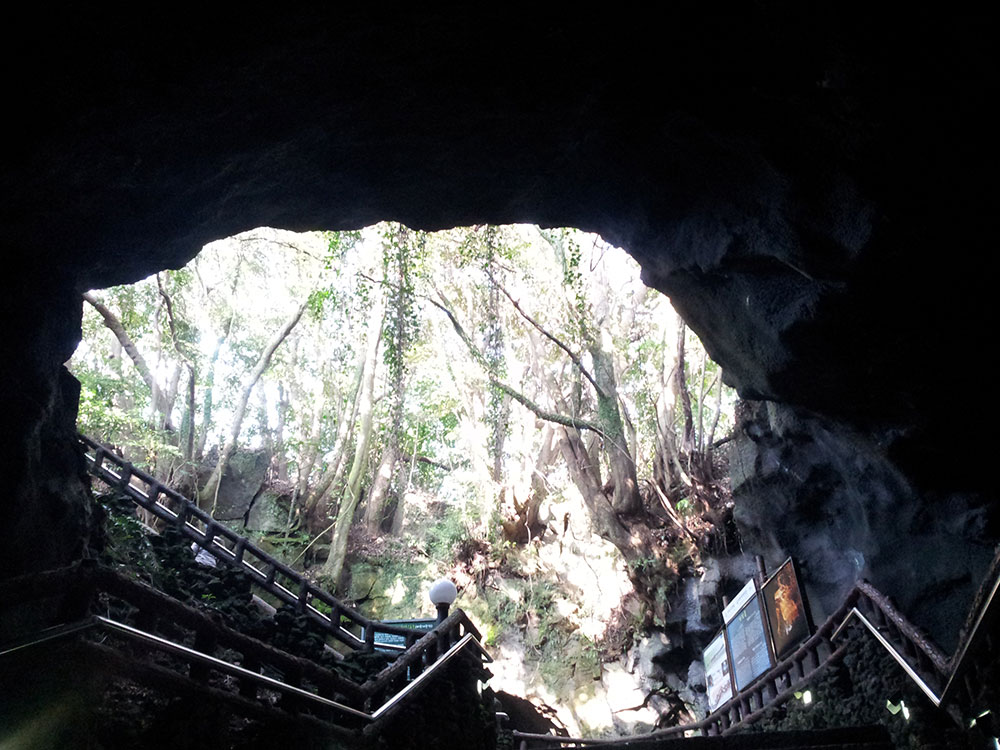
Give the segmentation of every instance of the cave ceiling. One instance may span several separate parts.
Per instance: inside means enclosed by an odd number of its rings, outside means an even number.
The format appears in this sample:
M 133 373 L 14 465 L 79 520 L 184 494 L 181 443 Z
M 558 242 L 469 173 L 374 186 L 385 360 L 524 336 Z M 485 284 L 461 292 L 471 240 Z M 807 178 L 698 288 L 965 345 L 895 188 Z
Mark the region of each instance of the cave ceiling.
M 733 11 L 687 10 L 647 18 L 622 12 L 576 17 L 545 10 L 518 16 L 483 9 L 466 14 L 409 10 L 382 17 L 352 11 L 287 19 L 243 11 L 226 19 L 144 10 L 142 17 L 83 8 L 10 26 L 4 57 L 8 72 L 5 168 L 1 174 L 6 252 L 21 276 L 14 296 L 115 285 L 188 261 L 206 242 L 262 224 L 296 230 L 355 228 L 388 218 L 427 230 L 484 222 L 530 222 L 595 230 L 640 260 L 646 282 L 668 294 L 745 397 L 779 400 L 848 425 L 882 442 L 910 478 L 927 486 L 987 490 L 995 410 L 981 360 L 994 316 L 986 268 L 993 246 L 989 175 L 994 159 L 992 28 L 983 18 L 853 10 L 849 4 L 748 3 Z

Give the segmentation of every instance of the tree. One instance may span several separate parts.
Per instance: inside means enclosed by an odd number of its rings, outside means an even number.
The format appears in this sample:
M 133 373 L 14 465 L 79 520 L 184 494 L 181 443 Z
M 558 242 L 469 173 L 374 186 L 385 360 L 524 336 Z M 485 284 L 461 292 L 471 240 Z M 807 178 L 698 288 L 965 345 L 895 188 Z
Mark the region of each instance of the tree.
M 390 484 L 395 476 L 401 453 L 400 442 L 406 396 L 408 364 L 407 359 L 418 329 L 418 324 L 413 297 L 414 291 L 415 257 L 422 240 L 420 236 L 412 237 L 410 231 L 400 224 L 386 231 L 383 247 L 383 277 L 386 281 L 387 324 L 383 331 L 384 357 L 388 373 L 388 393 L 390 401 L 390 415 L 378 469 L 375 474 L 365 510 L 364 521 L 369 532 L 377 532 L 384 522 L 386 499 Z
M 263 349 L 245 384 L 233 419 L 229 436 L 220 453 L 214 470 L 199 491 L 198 502 L 203 509 L 210 509 L 214 514 L 220 481 L 235 450 L 246 414 L 247 406 L 253 390 L 261 376 L 268 367 L 275 352 L 299 321 L 308 303 L 308 300 L 299 305 Z
M 384 294 L 377 287 L 372 293 L 373 301 L 366 338 L 366 343 L 358 405 L 358 428 L 355 435 L 355 450 L 351 467 L 340 503 L 332 535 L 329 553 L 322 572 L 335 591 L 342 573 L 347 551 L 347 543 L 355 512 L 361 498 L 361 489 L 364 470 L 366 465 L 373 424 L 374 381 L 385 310 Z

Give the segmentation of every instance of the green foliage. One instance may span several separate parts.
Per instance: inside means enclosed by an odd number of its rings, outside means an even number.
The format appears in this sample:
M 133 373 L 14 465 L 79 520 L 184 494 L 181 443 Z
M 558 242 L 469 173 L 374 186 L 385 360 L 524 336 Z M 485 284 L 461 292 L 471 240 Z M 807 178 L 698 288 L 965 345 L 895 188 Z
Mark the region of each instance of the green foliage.
M 467 523 L 467 514 L 461 509 L 449 506 L 445 510 L 442 518 L 428 531 L 425 548 L 428 556 L 432 559 L 442 561 L 448 561 L 454 559 L 456 548 L 464 540 L 472 536 Z
M 382 330 L 383 356 L 389 372 L 390 382 L 402 383 L 406 374 L 408 353 L 418 333 L 419 321 L 414 296 L 414 286 L 417 267 L 423 258 L 426 241 L 423 233 L 414 233 L 400 225 L 386 225 L 383 233 L 382 264 L 387 293 L 386 316 L 388 323 Z
M 104 520 L 103 527 L 103 548 L 100 560 L 113 568 L 123 568 L 133 571 L 145 581 L 159 574 L 159 561 L 141 523 L 135 515 L 132 500 L 117 491 L 111 491 L 95 498 Z

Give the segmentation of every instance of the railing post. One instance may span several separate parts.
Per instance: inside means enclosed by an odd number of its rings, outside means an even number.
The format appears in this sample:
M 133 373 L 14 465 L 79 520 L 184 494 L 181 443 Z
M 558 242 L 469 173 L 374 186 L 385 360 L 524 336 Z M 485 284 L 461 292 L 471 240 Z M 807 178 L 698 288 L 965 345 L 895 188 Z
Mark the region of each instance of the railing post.
M 257 695 L 257 682 L 251 679 L 243 677 L 239 681 L 239 692 L 241 696 L 252 699 L 256 699 Z M 262 665 L 258 657 L 252 654 L 244 654 L 241 666 L 250 671 L 259 673 Z
M 294 713 L 299 711 L 302 700 L 291 694 L 286 693 L 281 696 L 278 704 L 282 709 Z M 283 681 L 287 684 L 293 687 L 301 687 L 302 674 L 300 669 L 296 667 L 291 667 L 286 669 L 283 675 Z
M 213 540 L 216 535 L 218 526 L 216 522 L 213 520 L 206 524 L 204 535 L 204 541 L 201 546 L 207 550 L 211 545 Z
M 208 655 L 212 655 L 216 646 L 216 637 L 214 633 L 206 629 L 198 629 L 196 633 L 194 647 L 196 650 Z M 209 669 L 208 665 L 200 662 L 193 662 L 190 666 L 189 676 L 193 679 L 199 681 L 204 682 L 208 680 Z
M 307 579 L 303 578 L 301 581 L 298 594 L 297 607 L 299 613 L 305 613 L 308 602 L 309 590 L 309 583 Z
M 130 485 L 130 480 L 133 473 L 133 466 L 129 463 L 123 463 L 121 466 L 121 472 L 117 483 L 119 488 L 126 492 Z

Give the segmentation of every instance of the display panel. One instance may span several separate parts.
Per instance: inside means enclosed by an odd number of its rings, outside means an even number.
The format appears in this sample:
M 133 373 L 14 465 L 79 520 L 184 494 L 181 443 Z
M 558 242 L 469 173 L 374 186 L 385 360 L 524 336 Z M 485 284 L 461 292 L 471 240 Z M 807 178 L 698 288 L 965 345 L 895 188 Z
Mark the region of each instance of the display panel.
M 709 710 L 713 711 L 727 701 L 733 696 L 733 691 L 731 673 L 724 635 L 721 631 L 703 652 Z
M 730 622 L 735 616 L 756 593 L 757 589 L 754 580 L 750 579 L 728 605 L 725 606 L 722 613 L 724 624 Z
M 730 648 L 734 678 L 737 691 L 742 690 L 772 666 L 772 662 L 767 633 L 757 596 L 755 595 L 735 616 L 730 623 L 726 625 L 726 633 Z
M 775 657 L 779 659 L 791 652 L 798 644 L 809 636 L 810 629 L 805 607 L 792 560 L 788 559 L 765 584 L 762 590 L 763 603 L 770 624 Z

